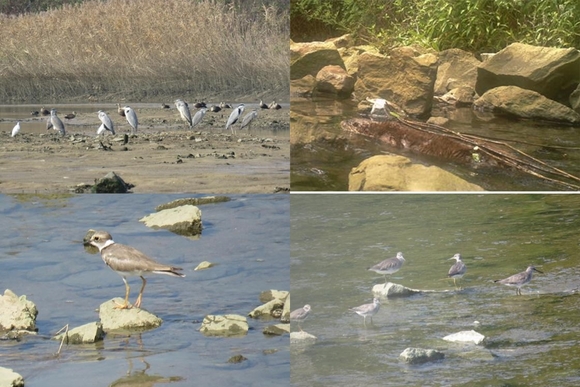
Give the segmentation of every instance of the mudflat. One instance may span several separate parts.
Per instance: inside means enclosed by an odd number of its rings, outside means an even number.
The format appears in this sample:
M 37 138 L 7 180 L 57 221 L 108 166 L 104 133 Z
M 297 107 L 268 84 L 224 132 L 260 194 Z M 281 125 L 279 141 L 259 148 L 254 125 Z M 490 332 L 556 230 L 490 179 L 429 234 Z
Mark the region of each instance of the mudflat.
M 100 123 L 95 113 L 77 113 L 76 117 L 67 121 L 59 114 L 66 126 L 66 136 L 60 136 L 57 131 L 45 129 L 46 117 L 31 117 L 21 121 L 22 131 L 13 138 L 7 130 L 0 132 L 0 193 L 57 193 L 74 192 L 78 185 L 91 184 L 112 170 L 133 186 L 132 193 L 261 193 L 283 192 L 289 190 L 290 153 L 289 138 L 289 109 L 273 110 L 261 110 L 249 129 L 239 130 L 239 123 L 235 125 L 236 135 L 224 127 L 232 109 L 226 109 L 218 113 L 207 112 L 202 122 L 191 130 L 180 118 L 176 108 L 171 109 L 153 108 L 135 108 L 140 122 L 137 135 L 131 136 L 129 123 L 115 111 L 108 112 L 115 124 L 116 135 L 106 134 L 97 137 L 96 131 Z M 128 133 L 128 143 L 124 142 Z

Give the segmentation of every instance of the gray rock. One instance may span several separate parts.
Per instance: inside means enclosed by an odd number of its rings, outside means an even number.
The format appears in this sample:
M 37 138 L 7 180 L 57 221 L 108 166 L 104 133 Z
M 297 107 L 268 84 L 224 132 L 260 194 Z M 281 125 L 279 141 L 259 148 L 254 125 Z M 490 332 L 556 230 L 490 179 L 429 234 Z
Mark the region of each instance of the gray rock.
M 290 296 L 289 293 L 285 300 L 284 306 L 282 311 L 281 322 L 290 324 L 290 319 L 291 307 Z
M 284 301 L 279 299 L 274 299 L 270 301 L 257 307 L 248 314 L 251 318 L 258 318 L 267 316 L 270 317 L 276 317 L 275 314 L 276 310 L 281 312 L 284 306 Z
M 273 290 L 274 289 L 270 290 L 264 291 L 260 293 L 259 298 L 260 302 L 265 303 L 272 300 L 276 299 L 281 300 L 286 300 L 289 295 L 289 291 L 285 291 Z
M 441 352 L 433 349 L 411 348 L 406 348 L 400 355 L 401 359 L 410 364 L 422 364 L 427 362 L 431 362 L 443 359 L 445 355 Z
M 35 323 L 38 312 L 34 303 L 26 299 L 25 294 L 19 297 L 9 289 L 6 289 L 3 296 L 0 296 L 0 330 L 14 330 L 37 331 Z
M 92 193 L 127 193 L 134 185 L 127 183 L 118 175 L 114 172 L 110 172 L 102 178 L 96 182 L 92 189 Z
M 318 73 L 316 77 L 316 91 L 323 93 L 327 93 L 335 95 L 341 99 L 349 98 L 354 89 L 355 79 L 350 75 L 346 71 L 343 67 L 335 65 L 323 67 Z
M 179 235 L 188 236 L 193 236 L 201 234 L 202 230 L 201 210 L 198 207 L 191 205 L 182 206 L 160 211 L 141 218 L 139 221 L 152 228 L 161 228 L 166 229 Z
M 471 342 L 475 344 L 481 344 L 485 340 L 485 336 L 473 330 L 468 331 L 462 331 L 452 334 L 443 337 L 443 340 L 454 342 Z
M 454 48 L 442 51 L 438 54 L 439 58 L 437 72 L 437 77 L 434 86 L 434 91 L 436 95 L 442 95 L 455 88 L 461 86 L 469 86 L 474 90 L 477 77 L 477 69 L 481 62 L 475 58 L 474 54 L 457 48 Z
M 156 207 L 155 211 L 160 211 L 173 208 L 178 207 L 185 205 L 192 205 L 196 206 L 208 204 L 212 204 L 226 202 L 232 200 L 228 197 L 224 196 L 205 196 L 207 197 L 193 198 L 183 198 L 174 200 L 168 203 L 162 204 Z
M 291 332 L 290 335 L 290 343 L 292 344 L 303 343 L 307 344 L 309 343 L 313 343 L 316 341 L 317 337 L 308 333 L 304 331 L 300 331 L 298 332 Z
M 230 357 L 227 362 L 230 363 L 236 364 L 248 360 L 247 358 L 240 354 Z
M 389 282 L 385 284 L 380 284 L 374 285 L 372 290 L 373 294 L 377 295 L 381 297 L 406 297 L 421 293 L 423 292 L 420 290 L 409 288 L 402 285 Z
M 242 336 L 247 334 L 249 328 L 246 317 L 232 314 L 226 315 L 207 315 L 204 319 L 200 328 L 200 332 L 207 336 Z
M 194 270 L 194 271 L 198 271 L 208 269 L 214 266 L 214 264 L 208 261 L 202 261 Z
M 430 124 L 442 126 L 445 126 L 451 121 L 447 118 L 443 117 L 439 117 L 431 116 L 427 121 L 428 124 Z
M 290 333 L 290 324 L 275 324 L 277 325 L 272 325 L 268 326 L 263 329 L 263 334 L 270 335 L 277 335 L 279 336 Z
M 101 304 L 99 308 L 99 315 L 103 330 L 106 332 L 115 331 L 140 331 L 157 328 L 163 323 L 162 319 L 147 311 L 139 308 L 134 307 L 130 309 L 118 309 L 114 308 L 119 304 L 123 304 L 124 299 L 120 298 L 116 298 Z
M 52 338 L 55 340 L 62 340 L 63 336 L 67 335 L 64 340 L 64 344 L 77 344 L 94 343 L 103 340 L 105 334 L 101 322 L 92 322 L 72 329 L 65 333 L 62 333 Z
M 0 367 L 0 387 L 24 387 L 24 380 L 22 376 L 12 370 L 8 368 Z

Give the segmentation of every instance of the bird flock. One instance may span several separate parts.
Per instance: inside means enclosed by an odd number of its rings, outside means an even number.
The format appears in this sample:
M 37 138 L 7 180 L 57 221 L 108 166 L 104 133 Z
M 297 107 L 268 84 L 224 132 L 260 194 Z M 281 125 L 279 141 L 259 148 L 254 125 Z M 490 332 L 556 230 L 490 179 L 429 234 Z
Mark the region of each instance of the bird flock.
M 524 271 L 500 280 L 494 280 L 493 282 L 516 288 L 516 295 L 521 295 L 521 288 L 526 285 L 532 280 L 533 272 L 544 273 L 531 265 Z M 405 261 L 402 253 L 398 252 L 395 257 L 386 259 L 368 268 L 368 270 L 384 275 L 385 279 L 385 286 L 387 283 L 386 275 L 394 274 L 401 269 Z M 369 317 L 372 324 L 372 317 L 380 310 L 380 299 L 376 296 L 371 303 L 365 304 L 351 308 L 348 310 L 363 317 L 363 323 L 366 327 L 366 318 Z M 447 277 L 453 280 L 457 290 L 457 279 L 462 278 L 468 269 L 462 259 L 461 254 L 457 253 L 448 260 L 455 260 L 448 272 Z M 308 304 L 303 307 L 295 310 L 290 313 L 290 320 L 298 323 L 301 331 L 302 331 L 301 323 L 303 323 L 309 315 L 312 309 L 311 305 Z
M 174 104 L 182 120 L 188 125 L 189 129 L 193 129 L 202 122 L 208 110 L 215 113 L 228 109 L 232 109 L 232 105 L 222 102 L 218 105 L 212 105 L 208 108 L 205 102 L 197 102 L 191 106 L 198 110 L 192 115 L 189 104 L 181 99 L 175 99 Z M 258 109 L 253 109 L 244 115 L 245 105 L 241 103 L 233 109 L 226 122 L 225 130 L 231 130 L 232 135 L 236 135 L 236 123 L 239 131 L 246 128 L 250 131 L 252 123 L 258 118 Z M 66 131 L 65 124 L 59 117 L 56 109 L 47 110 L 43 105 L 40 110 L 31 112 L 31 116 L 48 116 L 46 122 L 46 130 L 52 129 L 58 132 L 60 136 L 66 136 Z M 130 130 L 131 135 L 137 135 L 139 123 L 136 111 L 129 106 L 122 106 L 117 102 L 117 112 L 120 116 L 125 118 L 131 129 Z M 113 121 L 109 115 L 104 110 L 98 110 L 97 116 L 101 123 L 97 130 L 98 137 L 108 132 L 112 135 L 116 134 Z M 271 104 L 267 105 L 260 100 L 259 109 L 270 109 L 277 110 L 282 107 L 274 100 Z M 22 127 L 20 119 L 13 128 L 11 132 L 11 137 L 16 137 L 21 131 Z M 71 120 L 77 117 L 77 112 L 73 112 L 64 116 L 65 120 Z M 169 105 L 162 103 L 161 109 L 170 109 Z

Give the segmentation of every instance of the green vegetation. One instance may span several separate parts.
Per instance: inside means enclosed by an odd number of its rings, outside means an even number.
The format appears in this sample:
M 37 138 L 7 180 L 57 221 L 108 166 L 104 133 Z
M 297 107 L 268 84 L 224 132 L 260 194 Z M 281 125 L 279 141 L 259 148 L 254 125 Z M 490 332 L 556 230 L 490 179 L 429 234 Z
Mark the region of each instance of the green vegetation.
M 580 1 L 575 0 L 372 0 L 291 0 L 291 38 L 296 41 L 320 40 L 351 32 L 359 41 L 385 48 L 401 45 L 418 45 L 435 49 L 460 48 L 476 52 L 497 51 L 514 42 L 519 42 L 543 46 L 570 47 L 580 48 Z
M 72 5 L 67 4 L 47 12 L 21 14 L 17 16 L 0 15 L 0 100 L 17 102 L 106 100 L 113 101 L 124 99 L 147 101 L 158 99 L 162 96 L 187 98 L 191 100 L 219 96 L 231 99 L 268 93 L 289 95 L 289 55 L 288 51 L 289 19 L 288 0 L 141 0 L 137 1 L 117 0 L 98 1 L 94 0 Z

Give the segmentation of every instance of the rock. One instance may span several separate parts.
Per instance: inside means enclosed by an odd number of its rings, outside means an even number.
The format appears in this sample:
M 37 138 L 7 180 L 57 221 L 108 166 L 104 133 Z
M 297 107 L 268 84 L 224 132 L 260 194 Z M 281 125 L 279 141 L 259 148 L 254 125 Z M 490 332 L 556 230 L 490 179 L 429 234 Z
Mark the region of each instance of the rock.
M 485 336 L 473 330 L 470 331 L 463 331 L 448 335 L 444 337 L 443 336 L 443 340 L 454 342 L 472 342 L 477 345 L 477 344 L 481 344 L 484 340 Z
M 567 99 L 576 86 L 580 81 L 580 52 L 572 47 L 567 49 L 535 46 L 519 43 L 513 43 L 502 50 L 479 66 L 475 89 L 479 95 L 483 95 L 487 91 L 500 86 L 515 86 L 525 89 L 534 91 L 548 98 L 562 102 L 563 99 Z
M 312 343 L 316 341 L 317 337 L 308 333 L 304 331 L 300 331 L 298 332 L 291 332 L 290 335 L 290 342 L 291 344 L 302 343 Z
M 338 50 L 340 55 L 343 60 L 347 73 L 352 76 L 356 78 L 358 76 L 359 66 L 358 60 L 360 55 L 366 52 L 376 54 L 380 54 L 379 50 L 376 47 L 368 45 L 364 45 L 355 47 L 339 48 Z
M 0 367 L 0 387 L 24 387 L 24 381 L 23 377 L 19 374 L 8 368 Z
M 299 79 L 291 80 L 290 84 L 291 96 L 306 97 L 310 97 L 316 85 L 316 77 L 313 75 L 307 75 Z
M 226 315 L 209 315 L 205 317 L 200 328 L 200 332 L 207 336 L 242 336 L 247 334 L 249 328 L 246 317 L 232 314 Z
M 449 122 L 450 121 L 448 118 L 442 117 L 430 117 L 427 121 L 428 124 L 431 124 L 441 126 L 446 126 Z
M 307 75 L 316 76 L 319 71 L 324 67 L 330 65 L 337 65 L 344 68 L 344 64 L 339 54 L 335 45 L 331 42 L 311 42 L 307 43 L 294 43 L 290 45 L 290 52 L 291 56 L 290 61 L 290 72 L 292 80 L 303 78 Z
M 354 89 L 355 79 L 347 73 L 343 67 L 335 65 L 323 67 L 318 73 L 316 77 L 316 91 L 323 93 L 327 93 L 335 95 L 341 99 L 345 99 L 349 98 Z
M 438 54 L 439 59 L 438 64 L 436 80 L 434 86 L 434 93 L 437 95 L 442 95 L 455 88 L 462 86 L 467 86 L 474 90 L 477 77 L 477 69 L 481 62 L 471 53 L 457 48 L 454 48 L 442 51 Z
M 166 229 L 179 235 L 188 236 L 192 236 L 201 234 L 202 230 L 201 210 L 195 206 L 191 205 L 185 205 L 179 207 L 163 210 L 144 217 L 139 220 L 149 227 Z
M 324 41 L 327 42 L 333 43 L 336 48 L 344 48 L 353 46 L 355 41 L 352 35 L 353 34 L 344 34 L 344 35 L 334 38 L 330 38 Z
M 192 205 L 197 206 L 201 205 L 218 203 L 227 202 L 231 200 L 229 197 L 223 196 L 205 196 L 207 197 L 193 198 L 183 198 L 174 200 L 168 203 L 162 204 L 157 206 L 155 210 L 158 212 L 163 210 L 170 209 L 178 207 L 185 205 Z
M 240 363 L 244 361 L 249 360 L 242 355 L 240 354 L 237 355 L 235 355 L 229 358 L 227 362 L 230 363 L 237 364 L 235 363 Z
M 127 183 L 118 175 L 114 172 L 110 172 L 99 180 L 95 182 L 95 184 L 92 189 L 92 193 L 127 193 L 134 185 Z
M 289 291 L 269 290 L 268 291 L 264 291 L 260 293 L 259 298 L 260 302 L 265 303 L 272 300 L 276 299 L 281 300 L 286 300 L 289 296 Z
M 289 294 L 285 300 L 285 301 L 281 316 L 280 321 L 284 323 L 290 323 L 291 304 L 290 300 L 290 296 Z
M 469 106 L 473 104 L 475 97 L 475 92 L 473 88 L 469 86 L 461 86 L 452 89 L 441 97 L 435 97 L 436 100 L 455 106 Z
M 399 356 L 406 362 L 410 364 L 422 364 L 427 362 L 431 362 L 443 359 L 445 357 L 444 353 L 433 349 L 411 348 L 406 348 Z
M 385 284 L 378 284 L 373 286 L 372 290 L 373 294 L 383 297 L 405 297 L 410 296 L 421 293 L 421 290 L 413 289 L 406 287 L 402 285 L 389 282 Z
M 19 297 L 9 289 L 6 289 L 3 296 L 0 296 L 0 330 L 4 330 L 9 331 L 13 330 L 36 331 L 37 329 L 35 325 L 36 317 L 38 313 L 36 306 L 32 301 L 27 300 L 25 294 Z
M 64 342 L 66 344 L 75 344 L 94 343 L 103 340 L 105 334 L 103 330 L 102 324 L 99 322 L 95 322 L 86 324 L 70 330 L 66 334 Z M 63 336 L 65 336 L 65 333 L 62 333 L 52 338 L 55 340 L 62 340 Z
M 206 261 L 204 261 L 199 264 L 198 265 L 194 270 L 195 271 L 200 270 L 204 270 L 213 267 L 214 265 L 213 263 Z
M 488 91 L 473 103 L 476 109 L 489 110 L 500 113 L 523 118 L 536 119 L 551 121 L 561 121 L 571 123 L 576 125 L 580 124 L 580 114 L 568 107 L 549 99 L 534 91 L 528 90 L 515 86 L 500 86 Z
M 363 161 L 349 173 L 349 191 L 483 191 L 483 188 L 468 182 L 436 166 L 425 166 L 421 164 L 414 164 L 406 157 L 394 155 L 377 155 Z
M 129 309 L 116 309 L 117 304 L 123 304 L 124 299 L 120 298 L 116 298 L 101 304 L 99 308 L 99 315 L 103 330 L 106 332 L 115 331 L 140 331 L 157 328 L 162 324 L 163 320 L 155 315 L 143 309 L 134 307 Z
M 580 83 L 577 88 L 571 93 L 569 102 L 572 109 L 578 113 L 580 113 Z
M 264 328 L 263 333 L 263 334 L 270 335 L 277 335 L 279 336 L 285 334 L 290 333 L 290 325 L 288 324 L 278 324 L 274 325 L 271 325 Z
M 282 310 L 284 306 L 284 300 L 274 299 L 262 305 L 257 307 L 248 314 L 251 318 L 271 317 L 275 317 L 276 311 L 280 311 L 280 316 Z

